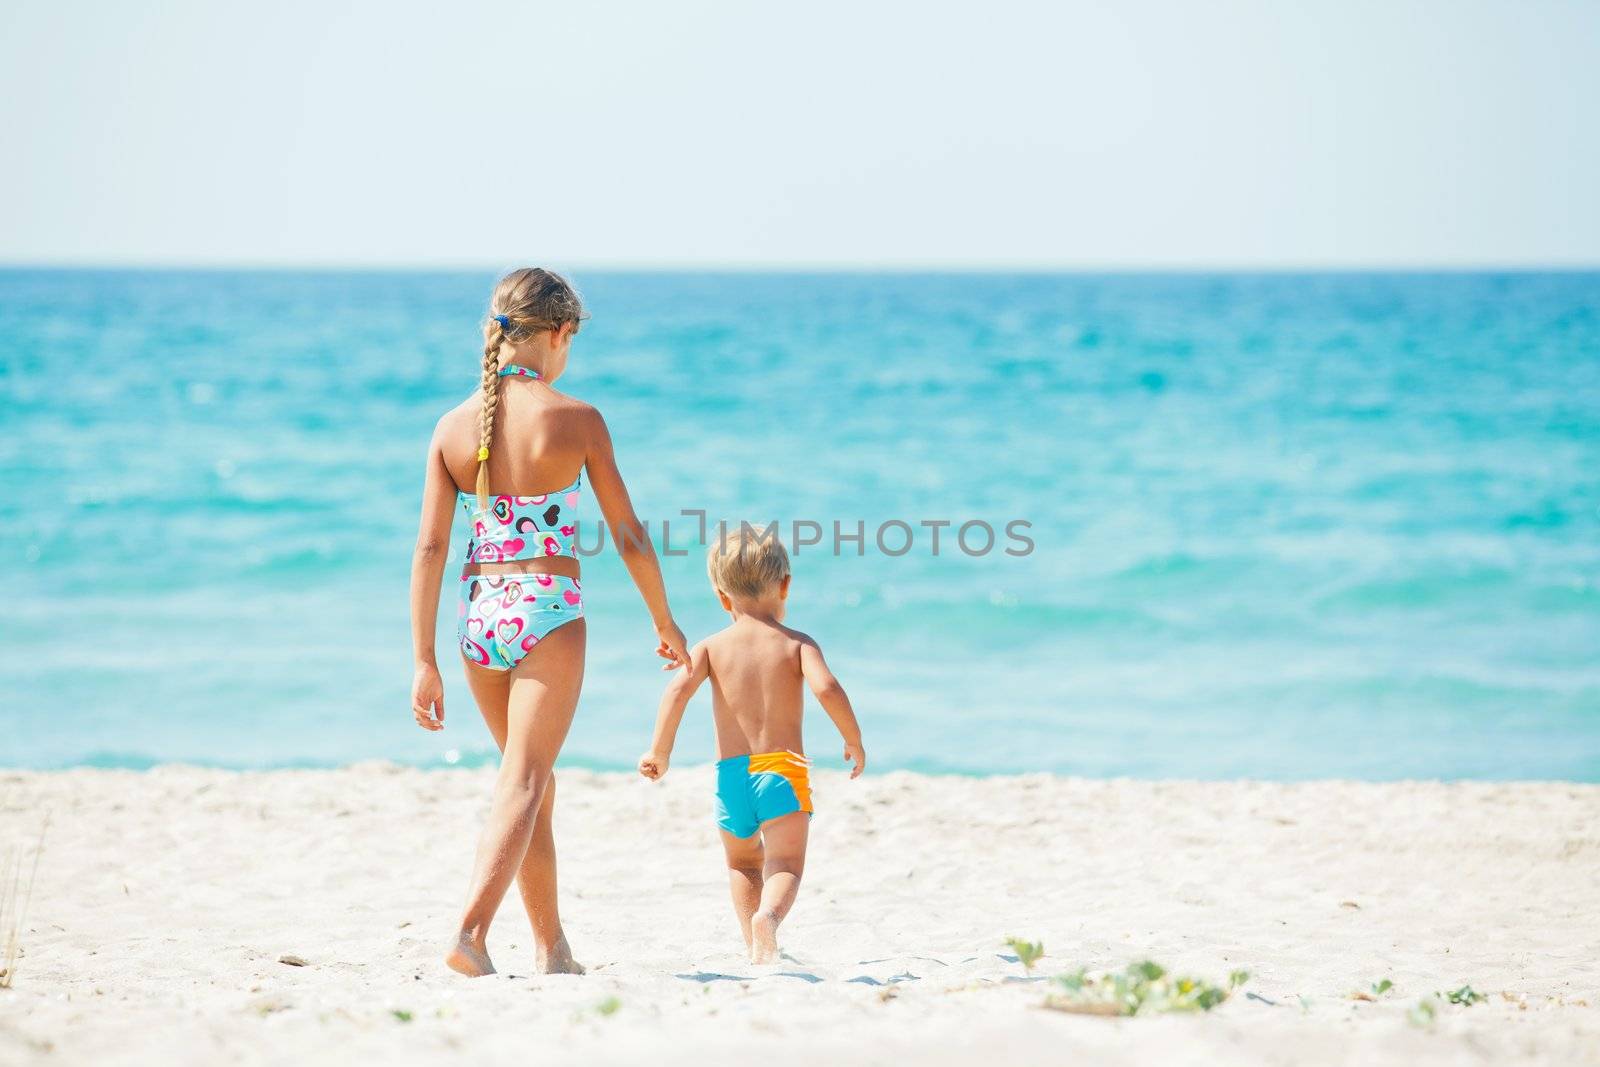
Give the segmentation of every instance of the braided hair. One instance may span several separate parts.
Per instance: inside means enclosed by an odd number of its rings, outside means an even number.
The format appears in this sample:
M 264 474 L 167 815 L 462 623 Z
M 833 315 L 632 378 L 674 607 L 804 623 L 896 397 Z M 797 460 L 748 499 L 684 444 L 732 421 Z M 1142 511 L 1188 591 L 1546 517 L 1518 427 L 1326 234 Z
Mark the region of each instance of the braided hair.
M 488 507 L 488 465 L 499 399 L 500 352 L 504 343 L 524 340 L 540 330 L 557 329 L 563 325 L 580 321 L 585 316 L 581 299 L 570 283 L 560 275 L 542 268 L 521 268 L 508 274 L 497 284 L 490 301 L 490 316 L 486 323 L 481 386 L 480 436 L 477 457 L 476 493 L 480 510 Z

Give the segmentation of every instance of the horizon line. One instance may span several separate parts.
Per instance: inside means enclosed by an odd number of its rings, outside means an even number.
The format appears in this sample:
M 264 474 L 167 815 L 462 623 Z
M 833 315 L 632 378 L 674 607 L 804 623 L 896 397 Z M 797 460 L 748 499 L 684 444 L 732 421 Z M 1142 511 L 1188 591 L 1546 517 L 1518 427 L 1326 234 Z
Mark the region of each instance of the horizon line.
M 861 274 L 949 275 L 970 274 L 1148 275 L 1503 274 L 1565 273 L 1600 273 L 1600 259 L 1589 260 L 1442 262 L 1369 262 L 1317 261 L 1264 263 L 1229 261 L 1172 263 L 1130 261 L 1097 263 L 1026 261 L 934 261 L 919 263 L 900 261 L 554 261 L 557 269 L 572 273 L 615 274 Z M 453 260 L 432 262 L 248 260 L 0 260 L 0 272 L 51 271 L 113 272 L 320 273 L 495 273 L 509 268 L 478 261 Z

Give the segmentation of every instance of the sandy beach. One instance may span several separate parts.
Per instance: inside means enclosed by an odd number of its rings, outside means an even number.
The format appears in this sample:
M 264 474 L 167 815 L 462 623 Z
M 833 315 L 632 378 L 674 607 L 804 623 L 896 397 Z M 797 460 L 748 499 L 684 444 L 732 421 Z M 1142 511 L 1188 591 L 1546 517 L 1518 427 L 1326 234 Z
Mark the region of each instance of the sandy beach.
M 514 892 L 506 901 L 490 944 L 503 975 L 468 982 L 441 966 L 490 784 L 490 771 L 421 771 L 377 764 L 335 771 L 226 772 L 175 766 L 142 773 L 89 770 L 0 774 L 0 841 L 31 840 L 45 811 L 52 816 L 14 988 L 0 992 L 0 1060 L 8 1064 L 116 1062 L 434 1062 L 470 1055 L 477 1061 L 858 1063 L 1092 1058 L 1095 1063 L 1600 1063 L 1600 787 L 1564 784 L 1173 783 L 1024 777 L 976 779 L 885 773 L 849 783 L 840 772 L 819 772 L 810 867 L 776 967 L 756 968 L 742 960 L 708 808 L 710 768 L 677 768 L 658 786 L 629 775 L 563 770 L 559 777 L 564 921 L 587 976 L 528 977 L 527 927 Z M 1046 982 L 1028 979 L 1002 942 L 1010 934 L 1045 942 L 1037 976 L 1148 959 L 1210 979 L 1249 969 L 1247 990 L 1206 1015 L 1103 1019 L 1041 1010 Z M 1472 1006 L 1442 1005 L 1432 1026 L 1407 1021 L 1419 998 L 1469 984 L 1488 999 Z M 1387 977 L 1395 988 L 1371 1003 L 1349 996 Z

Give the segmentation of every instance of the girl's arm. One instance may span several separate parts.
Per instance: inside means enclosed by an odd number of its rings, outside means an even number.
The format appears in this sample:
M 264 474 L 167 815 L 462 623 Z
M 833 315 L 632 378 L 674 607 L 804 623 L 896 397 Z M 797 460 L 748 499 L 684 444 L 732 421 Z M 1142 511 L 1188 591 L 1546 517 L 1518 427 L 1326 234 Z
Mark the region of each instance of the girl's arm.
M 453 514 L 455 487 L 444 462 L 440 445 L 440 431 L 436 428 L 434 438 L 430 441 L 419 532 L 413 555 L 410 583 L 410 602 L 415 670 L 412 692 L 413 713 L 419 725 L 428 730 L 443 730 L 444 714 L 443 686 L 437 667 L 434 643 L 441 582 L 448 555 L 448 542 Z
M 808 638 L 801 645 L 800 653 L 802 673 L 811 690 L 840 733 L 845 743 L 844 758 L 854 764 L 850 778 L 856 778 L 864 771 L 866 760 L 859 726 L 849 699 L 842 686 L 826 664 L 819 646 Z
M 658 780 L 666 773 L 675 739 L 686 706 L 709 673 L 709 654 L 703 641 L 692 649 L 688 669 L 671 680 L 662 696 L 650 750 L 641 757 L 638 764 L 639 773 L 652 780 Z
M 604 421 L 596 410 L 586 462 L 591 484 L 603 516 L 612 529 L 614 542 L 651 615 L 659 641 L 657 653 L 668 661 L 662 668 L 688 667 L 690 661 L 684 635 L 672 617 L 657 558 L 645 527 L 637 518 L 615 460 L 611 439 Z

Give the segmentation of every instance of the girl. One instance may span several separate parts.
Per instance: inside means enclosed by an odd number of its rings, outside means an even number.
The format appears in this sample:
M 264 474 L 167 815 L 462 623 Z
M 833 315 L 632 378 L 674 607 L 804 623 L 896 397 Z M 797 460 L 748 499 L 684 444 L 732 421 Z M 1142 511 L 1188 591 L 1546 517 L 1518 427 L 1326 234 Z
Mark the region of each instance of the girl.
M 467 515 L 471 536 L 458 589 L 457 634 L 470 688 L 502 756 L 489 819 L 482 835 L 460 930 L 445 963 L 469 977 L 495 972 L 486 949 L 487 930 L 514 876 L 532 926 L 539 971 L 580 973 L 559 923 L 552 815 L 555 794 L 552 768 L 572 721 L 582 681 L 586 635 L 574 538 L 588 471 L 589 487 L 655 623 L 664 670 L 689 664 L 684 635 L 672 618 L 653 547 L 635 514 L 615 462 L 607 427 L 595 408 L 553 390 L 584 314 L 580 300 L 565 278 L 543 269 L 520 269 L 502 278 L 493 293 L 485 333 L 481 390 L 439 419 L 431 441 L 419 534 L 411 572 L 411 613 L 416 670 L 412 691 L 413 716 L 425 730 L 444 729 L 443 691 L 434 651 L 435 624 L 453 509 L 459 504 Z

